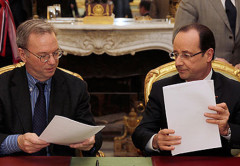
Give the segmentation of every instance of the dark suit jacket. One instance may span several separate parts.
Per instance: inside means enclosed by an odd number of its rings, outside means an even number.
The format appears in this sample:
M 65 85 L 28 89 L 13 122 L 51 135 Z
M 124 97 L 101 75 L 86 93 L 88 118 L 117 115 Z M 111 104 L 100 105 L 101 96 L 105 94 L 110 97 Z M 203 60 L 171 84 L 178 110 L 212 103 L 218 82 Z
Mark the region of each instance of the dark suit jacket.
M 194 152 L 183 154 L 188 156 L 193 155 L 199 156 L 206 155 L 215 156 L 213 155 L 222 156 L 230 156 L 230 148 L 240 148 L 240 87 L 240 83 L 229 79 L 218 73 L 213 72 L 212 78 L 214 81 L 215 92 L 216 98 L 216 103 L 226 102 L 230 112 L 229 124 L 232 132 L 230 142 L 228 142 L 225 138 L 221 137 L 222 147 L 223 148 L 219 148 L 201 151 Z M 143 119 L 140 124 L 136 129 L 132 136 L 133 141 L 136 147 L 145 152 L 145 147 L 147 143 L 153 135 L 157 133 L 161 129 L 168 128 L 166 118 L 162 87 L 173 84 L 181 83 L 185 81 L 181 79 L 178 74 L 171 77 L 158 81 L 153 84 L 151 92 L 149 96 L 149 100 L 146 107 L 143 117 Z M 159 153 L 150 153 L 146 152 L 146 155 L 171 155 L 170 152 L 165 152 L 163 151 Z
M 0 145 L 8 135 L 15 134 L 23 134 L 28 132 L 32 132 L 32 115 L 30 99 L 30 94 L 26 75 L 26 71 L 25 67 L 18 68 L 0 75 Z M 89 100 L 89 96 L 85 82 L 76 77 L 68 74 L 58 69 L 57 69 L 52 79 L 49 108 L 48 115 L 48 122 L 50 122 L 55 115 L 60 115 L 83 123 L 91 125 L 95 125 L 93 117 L 90 110 Z M 74 156 L 75 150 L 65 146 L 51 144 L 49 148 L 51 155 L 57 155 L 66 156 L 64 155 Z M 94 153 L 100 149 L 102 141 L 101 135 L 99 132 L 96 136 L 95 152 L 91 153 L 91 155 L 96 155 Z M 13 155 L 29 155 L 23 152 L 12 154 Z M 88 152 L 84 152 L 85 155 L 90 155 Z

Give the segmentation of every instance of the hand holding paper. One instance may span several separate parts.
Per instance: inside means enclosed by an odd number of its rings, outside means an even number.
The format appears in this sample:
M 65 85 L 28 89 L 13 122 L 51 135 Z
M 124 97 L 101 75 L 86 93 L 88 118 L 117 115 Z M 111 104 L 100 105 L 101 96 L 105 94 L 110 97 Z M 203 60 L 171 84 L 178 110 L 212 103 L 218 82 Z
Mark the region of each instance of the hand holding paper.
M 80 143 L 71 144 L 69 145 L 71 148 L 80 149 L 78 150 L 88 151 L 94 146 L 95 142 L 95 136 L 93 136 L 89 138 Z
M 219 130 L 217 125 L 208 123 L 206 121 L 206 117 L 203 115 L 207 112 L 211 114 L 216 113 L 208 109 L 208 105 L 216 105 L 213 81 L 211 80 L 202 80 L 200 81 L 195 81 L 173 85 L 163 87 L 165 107 L 168 125 L 168 129 L 174 129 L 175 131 L 174 135 L 182 137 L 181 144 L 173 146 L 176 148 L 172 152 L 173 156 L 178 154 L 195 151 L 221 147 L 221 144 Z
M 98 132 L 106 126 L 92 126 L 81 123 L 78 122 L 61 116 L 55 116 L 52 121 L 51 121 L 47 127 L 40 136 L 39 138 L 47 142 L 62 145 L 68 145 L 73 144 L 80 143 L 87 139 L 88 139 L 93 136 Z
M 227 106 L 226 103 L 221 103 L 214 106 L 210 106 L 208 107 L 209 109 L 214 111 L 214 113 L 205 113 L 204 115 L 210 119 L 207 119 L 207 121 L 208 123 L 217 124 L 219 128 L 220 133 L 222 136 L 226 136 L 228 134 L 229 124 L 228 126 L 228 121 L 230 114 Z
M 175 131 L 171 129 L 163 129 L 159 131 L 158 134 L 155 135 L 153 139 L 153 145 L 154 149 L 159 149 L 163 151 L 170 151 L 175 149 L 174 145 L 177 145 L 181 143 L 181 137 L 179 136 L 171 135 L 175 133 Z

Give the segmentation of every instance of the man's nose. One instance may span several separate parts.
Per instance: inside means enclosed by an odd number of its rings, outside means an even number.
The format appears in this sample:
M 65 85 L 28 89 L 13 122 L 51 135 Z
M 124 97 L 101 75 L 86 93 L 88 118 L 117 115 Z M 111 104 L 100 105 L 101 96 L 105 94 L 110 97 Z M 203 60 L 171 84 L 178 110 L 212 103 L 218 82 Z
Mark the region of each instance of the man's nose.
M 183 64 L 183 62 L 181 56 L 182 55 L 180 55 L 176 57 L 175 60 L 175 65 L 178 66 Z
M 48 61 L 49 64 L 55 64 L 56 63 L 58 59 L 55 59 L 53 55 L 51 53 Z

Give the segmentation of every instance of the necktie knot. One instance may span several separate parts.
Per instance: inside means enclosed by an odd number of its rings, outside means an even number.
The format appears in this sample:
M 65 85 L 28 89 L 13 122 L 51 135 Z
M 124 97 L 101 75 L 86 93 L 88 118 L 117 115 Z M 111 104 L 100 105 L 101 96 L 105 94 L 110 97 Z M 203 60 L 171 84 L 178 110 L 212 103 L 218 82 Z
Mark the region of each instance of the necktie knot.
M 46 84 L 45 83 L 37 82 L 36 85 L 39 91 L 39 93 L 40 93 L 44 92 L 44 89 Z

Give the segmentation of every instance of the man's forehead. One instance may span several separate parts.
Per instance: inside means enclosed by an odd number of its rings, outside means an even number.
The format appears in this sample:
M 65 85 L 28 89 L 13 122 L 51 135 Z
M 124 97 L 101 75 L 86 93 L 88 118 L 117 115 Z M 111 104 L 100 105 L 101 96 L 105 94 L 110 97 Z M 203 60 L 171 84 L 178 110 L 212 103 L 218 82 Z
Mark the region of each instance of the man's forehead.
M 182 31 L 178 32 L 175 38 L 175 39 L 179 37 L 183 37 L 194 38 L 196 40 L 200 39 L 199 38 L 199 34 L 197 30 L 193 29 L 190 29 L 186 31 Z
M 178 32 L 173 42 L 173 48 L 178 47 L 187 47 L 185 48 L 196 46 L 194 47 L 199 47 L 199 45 L 200 41 L 198 32 L 194 29 L 191 29 L 185 32 L 185 31 Z

